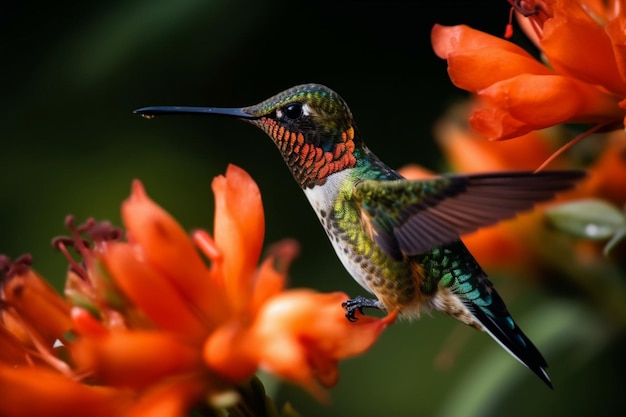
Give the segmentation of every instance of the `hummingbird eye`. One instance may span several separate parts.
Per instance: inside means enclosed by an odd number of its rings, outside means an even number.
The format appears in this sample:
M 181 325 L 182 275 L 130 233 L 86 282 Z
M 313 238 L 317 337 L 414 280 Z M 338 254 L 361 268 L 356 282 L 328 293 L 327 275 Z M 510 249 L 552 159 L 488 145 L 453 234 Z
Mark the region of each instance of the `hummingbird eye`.
M 284 108 L 284 115 L 289 119 L 294 120 L 298 119 L 303 115 L 303 111 L 302 104 L 300 103 L 293 103 L 291 104 L 290 104 Z

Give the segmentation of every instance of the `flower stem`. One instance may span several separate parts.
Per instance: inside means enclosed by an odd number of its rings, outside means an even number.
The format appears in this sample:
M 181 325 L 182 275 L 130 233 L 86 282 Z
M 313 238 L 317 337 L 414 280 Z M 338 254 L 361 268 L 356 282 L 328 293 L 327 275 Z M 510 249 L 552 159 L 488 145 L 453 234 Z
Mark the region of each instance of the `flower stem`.
M 541 171 L 555 159 L 560 155 L 573 146 L 589 136 L 605 127 L 610 125 L 614 123 L 613 121 L 607 121 L 609 122 L 600 123 L 594 126 L 589 129 L 568 142 L 561 147 L 556 151 L 534 171 L 536 173 Z

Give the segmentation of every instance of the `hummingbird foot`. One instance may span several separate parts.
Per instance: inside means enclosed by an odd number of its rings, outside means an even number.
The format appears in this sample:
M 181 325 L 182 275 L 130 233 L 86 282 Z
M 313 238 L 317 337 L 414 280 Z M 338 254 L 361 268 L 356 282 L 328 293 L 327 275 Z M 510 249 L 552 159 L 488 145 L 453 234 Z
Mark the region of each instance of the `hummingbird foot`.
M 384 305 L 377 299 L 369 298 L 358 296 L 342 303 L 342 307 L 345 308 L 346 312 L 345 317 L 351 322 L 355 322 L 359 319 L 354 316 L 357 310 L 363 315 L 363 308 L 373 308 L 381 310 L 385 310 Z

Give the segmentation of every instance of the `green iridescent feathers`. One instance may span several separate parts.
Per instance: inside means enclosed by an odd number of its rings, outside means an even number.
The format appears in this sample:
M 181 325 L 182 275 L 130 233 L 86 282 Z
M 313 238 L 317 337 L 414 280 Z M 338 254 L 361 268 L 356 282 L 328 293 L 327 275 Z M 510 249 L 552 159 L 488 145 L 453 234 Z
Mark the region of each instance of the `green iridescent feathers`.
M 572 188 L 576 180 L 584 176 L 582 171 L 547 171 L 538 173 L 526 172 L 504 172 L 470 175 L 452 175 L 417 181 L 397 180 L 392 181 L 362 180 L 355 187 L 353 197 L 363 209 L 363 213 L 370 224 L 374 240 L 391 258 L 400 259 L 405 255 L 417 255 L 436 247 L 456 241 L 461 235 L 512 217 L 517 213 L 532 208 L 536 203 L 551 199 L 557 192 Z
M 296 102 L 307 103 L 326 112 L 335 113 L 337 106 L 342 109 L 347 109 L 347 105 L 339 95 L 330 89 L 321 85 L 315 84 L 302 84 L 286 90 L 271 97 L 256 105 L 244 108 L 245 112 L 255 116 L 261 116 L 268 115 L 277 109 L 285 106 L 288 104 Z
M 286 90 L 256 105 L 241 109 L 242 111 L 255 117 L 267 117 L 285 124 L 286 129 L 303 134 L 309 143 L 328 148 L 331 144 L 342 141 L 341 134 L 354 127 L 352 115 L 345 101 L 334 91 L 324 86 L 317 84 L 304 84 Z M 304 116 L 290 120 L 284 117 L 278 117 L 277 111 L 283 111 L 296 102 L 306 108 Z

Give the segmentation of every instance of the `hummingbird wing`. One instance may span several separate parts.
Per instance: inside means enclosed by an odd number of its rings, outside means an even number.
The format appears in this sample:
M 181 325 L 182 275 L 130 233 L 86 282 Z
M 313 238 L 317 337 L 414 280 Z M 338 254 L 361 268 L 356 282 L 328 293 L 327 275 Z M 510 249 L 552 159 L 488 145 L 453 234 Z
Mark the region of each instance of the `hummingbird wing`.
M 391 257 L 399 260 L 404 255 L 417 255 L 439 246 L 459 240 L 459 236 L 496 223 L 501 220 L 513 217 L 517 213 L 531 208 L 538 202 L 549 200 L 558 192 L 572 188 L 575 181 L 585 176 L 585 172 L 578 170 L 563 171 L 544 171 L 536 173 L 523 171 L 490 173 L 466 175 L 449 175 L 423 180 L 364 180 L 357 183 L 352 196 L 362 209 L 362 214 L 374 241 Z

